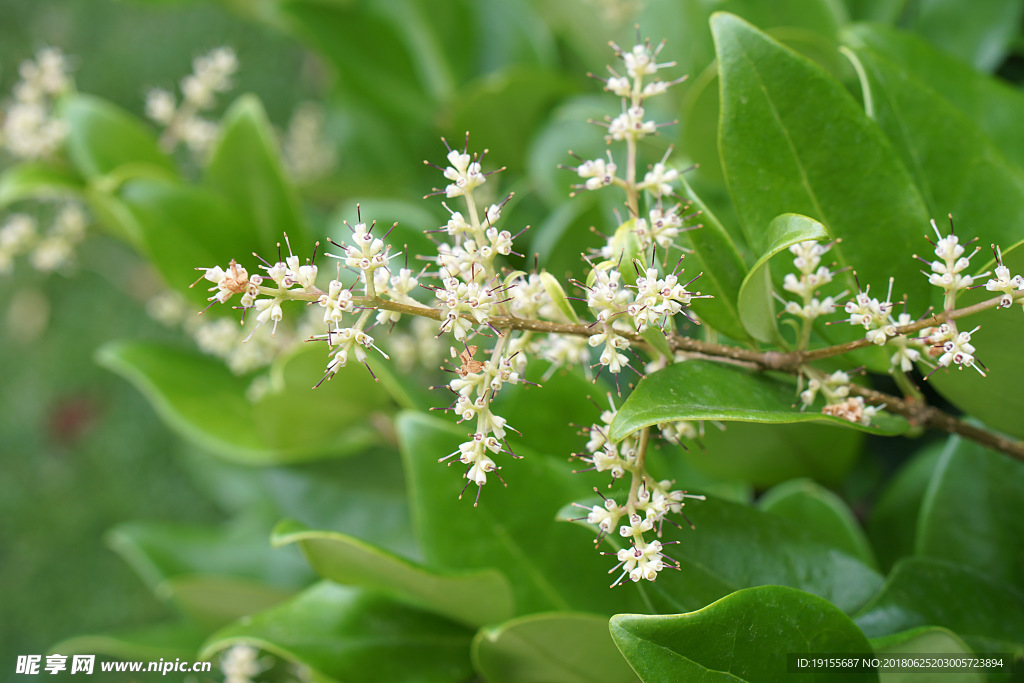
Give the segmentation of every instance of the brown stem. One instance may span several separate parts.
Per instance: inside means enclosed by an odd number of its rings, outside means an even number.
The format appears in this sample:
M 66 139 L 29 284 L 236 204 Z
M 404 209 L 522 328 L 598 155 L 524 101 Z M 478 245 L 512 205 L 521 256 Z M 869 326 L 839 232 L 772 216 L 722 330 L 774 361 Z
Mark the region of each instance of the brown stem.
M 687 352 L 720 361 L 727 360 L 765 371 L 769 370 L 797 374 L 804 365 L 813 361 L 844 354 L 872 344 L 864 339 L 809 351 L 796 350 L 787 352 L 765 351 L 712 343 L 673 334 L 667 339 L 672 350 Z M 960 435 L 1024 462 L 1024 442 L 1010 440 L 961 420 L 918 400 L 900 398 L 853 384 L 850 391 L 875 404 L 885 404 L 886 410 L 906 417 L 911 423 Z M 593 325 L 519 318 L 514 316 L 494 316 L 489 321 L 494 328 L 580 336 L 589 336 L 595 333 Z M 996 297 L 964 308 L 945 311 L 908 325 L 897 327 L 897 334 L 905 335 L 998 306 L 1002 297 Z M 353 306 L 387 310 L 441 320 L 441 310 L 432 307 L 405 304 L 374 297 L 352 297 Z M 323 292 L 314 288 L 308 292 L 260 287 L 262 294 L 315 302 Z M 626 332 L 621 334 L 635 344 L 646 346 L 646 342 L 639 334 Z M 1023 293 L 1014 300 L 1024 297 Z

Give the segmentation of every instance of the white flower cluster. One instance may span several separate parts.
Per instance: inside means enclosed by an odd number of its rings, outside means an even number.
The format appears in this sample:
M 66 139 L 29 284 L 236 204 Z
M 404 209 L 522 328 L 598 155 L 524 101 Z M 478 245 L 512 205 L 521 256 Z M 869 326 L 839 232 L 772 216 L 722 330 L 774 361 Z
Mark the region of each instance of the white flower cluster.
M 66 57 L 58 48 L 44 48 L 38 52 L 35 59 L 22 62 L 19 68 L 20 80 L 13 89 L 14 101 L 7 107 L 0 130 L 0 142 L 13 156 L 26 159 L 39 159 L 53 156 L 61 146 L 67 133 L 67 125 L 55 116 L 54 107 L 56 100 L 72 88 Z
M 605 90 L 613 93 L 622 99 L 622 113 L 606 122 L 607 129 L 606 142 L 626 141 L 633 147 L 638 140 L 656 133 L 659 124 L 645 118 L 644 101 L 648 98 L 664 93 L 668 88 L 684 80 L 683 78 L 668 82 L 656 80 L 645 83 L 645 77 L 654 76 L 660 69 L 675 66 L 675 62 L 657 63 L 656 58 L 665 43 L 653 48 L 649 42 L 637 43 L 628 53 L 615 45 L 616 55 L 623 59 L 626 69 L 626 76 L 621 76 L 609 65 L 610 77 L 605 80 Z M 615 177 L 617 166 L 610 152 L 607 152 L 607 159 L 599 157 L 591 160 L 582 160 L 578 167 L 571 167 L 583 181 L 576 189 L 595 190 L 611 185 L 626 186 L 627 180 Z M 643 182 L 639 184 L 640 189 L 649 191 L 659 198 L 672 192 L 672 183 L 678 181 L 679 171 L 667 165 L 667 156 L 647 173 Z
M 810 240 L 792 245 L 789 249 L 794 256 L 793 263 L 799 273 L 799 277 L 793 273 L 787 273 L 784 278 L 783 289 L 800 297 L 800 301 L 786 301 L 784 311 L 789 314 L 800 318 L 807 323 L 822 315 L 831 314 L 836 304 L 836 297 L 829 296 L 821 299 L 817 298 L 818 290 L 833 281 L 834 273 L 828 266 L 821 265 L 821 257 L 829 251 L 832 244 L 823 244 Z
M 884 345 L 888 339 L 896 334 L 896 328 L 891 315 L 893 308 L 891 300 L 891 294 L 894 280 L 890 278 L 889 291 L 885 301 L 880 301 L 875 297 L 870 297 L 870 284 L 864 291 L 857 294 L 854 299 L 846 303 L 844 309 L 849 315 L 848 321 L 851 325 L 863 327 L 866 331 L 865 338 L 875 345 Z
M 225 677 L 224 683 L 253 683 L 258 676 L 271 665 L 272 659 L 268 657 L 261 661 L 259 650 L 247 645 L 239 644 L 231 647 L 222 654 L 220 660 L 221 670 Z
M 922 258 L 915 256 L 930 266 L 931 272 L 922 271 L 928 278 L 930 284 L 940 287 L 946 294 L 946 308 L 952 308 L 957 292 L 970 288 L 974 282 L 974 277 L 963 272 L 970 266 L 970 259 L 981 249 L 977 246 L 971 254 L 964 256 L 965 250 L 964 246 L 959 244 L 959 238 L 951 232 L 946 237 L 942 236 L 934 220 L 932 220 L 931 225 L 936 235 L 937 240 L 934 244 L 934 252 L 937 259 L 930 262 Z
M 640 245 L 641 251 L 646 251 L 656 244 L 659 249 L 667 250 L 675 246 L 675 241 L 681 232 L 698 228 L 698 226 L 683 227 L 684 222 L 688 217 L 680 216 L 680 212 L 684 207 L 679 203 L 665 210 L 660 205 L 650 210 L 647 219 L 637 218 L 635 226 L 635 233 Z M 614 254 L 609 253 L 604 258 L 613 258 Z
M 300 183 L 304 183 L 319 179 L 327 174 L 337 163 L 336 149 L 324 136 L 325 118 L 323 108 L 315 102 L 304 102 L 297 107 L 290 120 L 282 142 L 282 158 L 284 166 L 293 180 Z
M 958 331 L 954 321 L 941 324 L 923 339 L 937 352 L 936 367 L 948 367 L 955 364 L 959 369 L 966 367 L 972 367 L 984 376 L 985 372 L 975 357 L 975 346 L 970 343 L 972 335 L 980 328 L 976 327 L 969 331 Z
M 1001 250 L 993 244 L 997 265 L 994 271 L 995 277 L 988 280 L 985 285 L 987 291 L 1001 293 L 1000 307 L 1008 308 L 1013 304 L 1016 293 L 1024 292 L 1024 278 L 1020 275 L 1012 275 L 1010 270 L 1003 264 Z M 1016 297 L 1019 302 L 1024 306 L 1024 298 Z
M 637 433 L 616 444 L 608 440 L 608 430 L 617 412 L 613 404 L 610 409 L 602 412 L 600 425 L 594 424 L 587 430 L 590 436 L 581 459 L 592 465 L 592 471 L 609 472 L 614 479 L 622 478 L 627 473 L 639 481 L 639 486 L 634 486 L 628 500 L 621 505 L 612 498 L 604 497 L 603 504 L 584 509 L 589 510 L 585 521 L 598 526 L 598 543 L 618 526 L 619 535 L 630 544 L 614 553 L 618 562 L 608 573 L 623 570 L 611 586 L 622 584 L 626 579 L 635 582 L 642 580 L 654 581 L 661 570 L 667 567 L 678 568 L 678 563 L 664 555 L 662 542 L 656 538 L 649 540 L 644 535 L 653 532 L 660 537 L 663 523 L 669 513 L 680 513 L 686 498 L 704 500 L 704 496 L 693 495 L 681 490 L 672 490 L 672 481 L 653 481 L 647 476 L 639 455 L 640 437 Z
M 0 229 L 0 274 L 7 274 L 12 271 L 15 258 L 27 253 L 29 262 L 36 270 L 47 273 L 67 268 L 74 262 L 75 247 L 84 239 L 87 220 L 84 211 L 76 204 L 67 204 L 58 211 L 50 228 L 44 233 L 40 233 L 36 219 L 26 214 L 11 214 Z
M 811 378 L 808 383 L 808 388 L 799 395 L 804 408 L 813 404 L 819 393 L 825 398 L 826 404 L 822 409 L 822 413 L 839 417 L 858 424 L 869 425 L 872 419 L 884 406 L 875 406 L 867 405 L 861 396 L 850 396 L 850 376 L 844 371 L 838 370 L 828 375 Z
M 441 310 L 444 315 L 441 331 L 450 331 L 458 341 L 463 341 L 472 331 L 475 325 L 487 325 L 492 311 L 497 301 L 496 290 L 483 283 L 472 281 L 467 283 L 453 276 L 443 278 L 443 288 L 435 289 L 435 296 L 439 301 Z
M 679 284 L 677 275 L 673 272 L 660 279 L 657 268 L 648 268 L 645 273 L 636 280 L 637 293 L 633 302 L 627 306 L 627 313 L 632 320 L 638 333 L 643 333 L 651 324 L 664 329 L 669 318 L 681 312 L 684 306 L 688 305 L 694 296 L 700 296 L 699 292 L 688 292 L 684 284 Z
M 450 409 L 460 416 L 459 422 L 475 420 L 475 430 L 456 451 L 439 459 L 441 463 L 457 455 L 459 462 L 466 465 L 464 476 L 467 488 L 471 482 L 477 486 L 476 506 L 482 488 L 487 482 L 487 475 L 501 468 L 493 461 L 493 456 L 501 452 L 513 454 L 504 442 L 506 437 L 507 421 L 491 411 L 491 402 L 505 384 L 517 384 L 521 380 L 511 358 L 502 356 L 497 362 L 492 360 L 478 361 L 472 359 L 477 347 L 469 346 L 459 355 L 462 365 L 455 369 L 459 377 L 451 381 L 447 387 L 458 396 Z M 457 353 L 452 349 L 453 358 Z
M 221 47 L 194 59 L 192 73 L 181 80 L 180 87 L 183 101 L 177 102 L 174 92 L 159 88 L 152 89 L 147 94 L 145 110 L 148 117 L 165 128 L 160 143 L 166 151 L 171 152 L 179 142 L 184 142 L 195 158 L 204 160 L 219 131 L 217 124 L 200 116 L 199 112 L 211 109 L 216 103 L 216 94 L 230 90 L 233 85 L 231 78 L 238 68 L 236 53 L 231 48 Z

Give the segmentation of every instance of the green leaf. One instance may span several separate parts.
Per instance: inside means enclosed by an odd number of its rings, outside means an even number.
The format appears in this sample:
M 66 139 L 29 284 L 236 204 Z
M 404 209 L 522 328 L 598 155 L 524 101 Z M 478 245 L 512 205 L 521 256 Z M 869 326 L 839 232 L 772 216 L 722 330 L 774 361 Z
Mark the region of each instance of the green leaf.
M 783 517 L 802 526 L 811 537 L 823 543 L 835 546 L 870 567 L 877 569 L 877 564 L 866 538 L 851 510 L 840 497 L 807 478 L 783 483 L 767 492 L 759 499 L 758 506 L 763 510 Z
M 707 501 L 690 501 L 684 512 L 696 529 L 678 528 L 666 524 L 662 530 L 662 542 L 678 541 L 679 545 L 666 546 L 666 553 L 681 564 L 681 571 L 663 571 L 656 582 L 646 587 L 652 595 L 660 597 L 678 612 L 698 609 L 737 590 L 754 586 L 777 585 L 787 586 L 818 595 L 849 614 L 859 609 L 878 591 L 883 577 L 861 559 L 848 554 L 841 539 L 822 539 L 816 530 L 805 528 L 804 524 L 750 506 L 708 497 Z
M 266 525 L 243 520 L 233 525 L 219 529 L 185 525 L 135 522 L 120 525 L 108 533 L 107 541 L 138 573 L 159 598 L 170 601 L 180 610 L 198 623 L 209 628 L 219 627 L 241 616 L 261 610 L 284 600 L 308 579 L 309 573 L 295 553 L 273 552 L 266 540 Z
M 921 627 L 889 636 L 870 640 L 875 653 L 881 657 L 913 656 L 923 654 L 954 658 L 970 657 L 974 653 L 957 635 L 947 629 L 932 627 Z M 984 683 L 987 679 L 983 673 L 970 671 L 944 671 L 942 677 L 943 683 Z M 884 671 L 880 675 L 880 683 L 917 683 L 926 675 L 919 672 Z
M 570 92 L 576 82 L 558 74 L 539 69 L 511 66 L 473 82 L 462 88 L 455 103 L 449 128 L 454 131 L 472 131 L 474 143 L 488 149 L 490 154 L 513 172 L 520 172 L 526 165 L 529 144 L 536 130 L 558 100 Z
M 700 610 L 686 614 L 658 616 L 622 614 L 612 618 L 610 626 L 613 640 L 644 683 L 676 680 L 773 682 L 787 679 L 787 654 L 838 653 L 864 653 L 870 651 L 869 643 L 854 623 L 833 605 L 817 596 L 783 586 L 765 586 L 738 591 Z M 801 672 L 800 679 L 834 681 L 835 671 Z M 876 672 L 845 672 L 842 680 L 878 681 Z
M 918 554 L 973 567 L 980 573 L 1012 585 L 1024 593 L 1024 509 L 1024 463 L 955 436 L 949 439 L 922 502 L 916 544 Z
M 124 341 L 108 344 L 98 352 L 98 362 L 129 380 L 145 395 L 157 412 L 178 433 L 232 461 L 252 465 L 268 465 L 339 456 L 358 452 L 379 438 L 377 432 L 365 419 L 369 412 L 388 405 L 387 397 L 362 367 L 354 366 L 342 369 L 334 380 L 314 390 L 310 386 L 323 361 L 315 349 L 306 349 L 281 362 L 280 383 L 253 404 L 246 397 L 249 380 L 231 373 L 221 362 L 196 352 L 152 343 Z
M 311 251 L 313 238 L 302 210 L 298 196 L 283 173 L 273 130 L 260 101 L 254 95 L 240 97 L 225 114 L 221 134 L 211 154 L 205 177 L 207 184 L 221 193 L 257 236 L 261 253 L 272 254 L 276 244 L 283 241 L 283 233 L 287 234 L 294 248 L 300 252 Z
M 793 478 L 807 477 L 831 486 L 840 486 L 860 456 L 865 433 L 851 429 L 839 430 L 828 424 L 809 422 L 782 424 L 731 421 L 727 423 L 705 423 L 704 435 L 698 444 L 691 444 L 681 457 L 702 473 L 720 479 L 743 481 L 761 490 Z M 824 443 L 830 444 L 826 450 L 820 446 Z
M 111 173 L 123 165 L 133 163 L 152 166 L 173 176 L 175 172 L 172 162 L 159 148 L 153 137 L 143 123 L 127 112 L 104 100 L 89 95 L 75 94 L 62 102 L 62 117 L 68 125 L 67 148 L 72 161 L 81 173 L 92 181 Z
M 495 683 L 534 683 L 538 681 L 558 681 L 562 683 L 625 683 L 637 680 L 610 637 L 607 618 L 595 615 L 565 612 L 555 612 L 518 618 L 478 632 L 473 643 L 473 658 L 475 669 L 488 681 Z
M 743 280 L 738 296 L 738 314 L 746 330 L 759 341 L 784 345 L 779 332 L 772 293 L 773 287 L 769 261 L 776 255 L 787 250 L 790 246 L 806 241 L 823 241 L 830 237 L 821 222 L 798 214 L 783 214 L 773 219 L 768 226 L 764 252 Z
M 142 252 L 146 249 L 143 230 L 130 209 L 119 198 L 93 187 L 86 187 L 84 195 L 85 201 L 91 213 L 95 216 L 100 227 L 104 229 L 110 234 Z
M 1024 595 L 1013 586 L 987 577 L 974 568 L 925 557 L 908 557 L 898 562 L 878 595 L 856 615 L 855 621 L 869 638 L 875 638 L 893 634 L 920 626 L 940 626 L 950 629 L 978 652 L 1014 652 L 1024 655 Z
M 573 453 L 578 452 L 586 441 L 572 425 L 589 424 L 598 419 L 593 403 L 587 397 L 607 403 L 601 396 L 601 392 L 607 391 L 604 386 L 587 379 L 579 368 L 561 369 L 548 376 L 549 366 L 542 360 L 532 361 L 527 371 L 527 379 L 541 383 L 541 387 L 524 386 L 501 391 L 492 403 L 493 412 L 506 418 L 509 424 L 522 432 L 523 437 L 512 436 L 512 442 L 537 450 L 538 446 L 548 455 L 567 458 Z
M 497 568 L 508 577 L 514 591 L 517 614 L 554 610 L 580 610 L 608 615 L 624 609 L 651 609 L 650 605 L 641 603 L 634 587 L 609 591 L 608 560 L 594 551 L 592 535 L 577 525 L 556 523 L 556 514 L 566 504 L 586 497 L 593 492 L 583 477 L 573 476 L 563 456 L 556 459 L 522 449 L 523 459 L 498 458 L 506 488 L 493 476 L 481 492 L 478 507 L 472 505 L 477 492 L 472 485 L 463 500 L 459 495 L 467 480 L 461 478 L 463 466 L 446 467 L 437 460 L 453 452 L 466 437 L 466 428 L 414 413 L 401 413 L 396 424 L 408 482 L 414 522 L 427 563 L 445 569 Z
M 872 509 L 866 525 L 868 535 L 882 568 L 888 571 L 898 559 L 915 552 L 915 541 L 922 500 L 943 451 L 943 443 L 936 443 L 919 450 L 886 485 Z
M 912 301 L 927 301 L 932 293 L 910 255 L 919 247 L 921 231 L 927 228 L 928 213 L 916 186 L 882 133 L 834 78 L 733 15 L 718 13 L 711 18 L 721 73 L 722 114 L 719 135 L 723 166 L 741 223 L 753 248 L 761 254 L 767 249 L 767 235 L 762 232 L 777 215 L 791 211 L 821 221 L 830 236 L 843 240 L 831 249 L 840 266 L 856 268 L 861 284 L 882 287 L 892 276 Z M 827 335 L 842 340 L 855 338 L 856 330 L 832 326 Z M 839 277 L 850 291 L 857 290 L 851 273 Z M 824 135 L 830 144 L 821 144 Z
M 1024 94 L 1005 81 L 979 73 L 969 65 L 941 51 L 917 36 L 888 27 L 869 24 L 858 24 L 845 27 L 842 41 L 859 52 L 866 49 L 907 71 L 923 86 L 942 97 L 961 112 L 991 140 L 1002 154 L 1019 167 L 1024 167 L 1024 128 L 1018 124 L 1024 115 Z M 940 121 L 933 121 L 927 126 L 942 125 Z M 1002 227 L 988 224 L 990 228 Z
M 122 660 L 156 660 L 162 658 L 166 660 L 181 659 L 193 659 L 208 632 L 191 623 L 167 623 L 148 626 L 138 627 L 118 632 L 80 635 L 62 641 L 53 646 L 50 651 L 66 655 L 79 654 L 92 654 L 103 655 Z
M 741 340 L 747 337 L 736 303 L 739 298 L 739 285 L 747 275 L 746 267 L 733 240 L 716 216 L 681 175 L 682 181 L 681 194 L 692 203 L 692 210 L 700 212 L 701 230 L 682 232 L 677 240 L 678 244 L 695 252 L 686 257 L 686 266 L 689 271 L 702 273 L 698 285 L 702 293 L 712 295 L 712 300 L 694 300 L 692 305 L 695 311 L 705 323 L 734 339 Z
M 575 311 L 569 303 L 565 292 L 558 280 L 552 275 L 546 271 L 542 271 L 539 275 L 543 286 L 546 292 L 562 315 L 570 322 L 579 323 L 579 318 Z
M 797 399 L 795 385 L 764 374 L 760 374 L 728 364 L 699 360 L 692 360 L 670 366 L 645 377 L 621 407 L 610 429 L 610 439 L 617 441 L 642 428 L 676 420 L 712 420 L 775 423 L 819 422 L 878 434 L 897 435 L 907 428 L 906 421 L 898 416 L 880 413 L 875 417 L 871 426 L 856 424 L 838 417 L 809 411 L 800 412 L 793 405 Z
M 84 188 L 81 178 L 67 168 L 38 162 L 25 162 L 6 168 L 0 177 L 0 208 L 25 199 L 42 199 L 65 196 L 79 196 Z
M 636 262 L 641 261 L 640 245 L 636 235 L 635 219 L 629 219 L 617 227 L 611 242 L 613 259 L 622 276 L 622 283 L 627 286 L 636 284 L 638 274 Z
M 908 13 L 908 20 L 904 27 L 923 36 L 934 45 L 983 71 L 994 71 L 1003 61 L 1018 33 L 1018 28 L 1024 15 L 1024 7 L 1015 0 L 991 0 L 976 7 L 968 6 L 957 0 L 927 0 L 914 4 L 914 11 Z
M 193 303 L 205 305 L 207 293 L 205 286 L 188 287 L 197 279 L 196 268 L 218 265 L 225 267 L 232 258 L 251 253 L 255 247 L 254 236 L 238 214 L 217 194 L 206 189 L 181 183 L 138 178 L 125 184 L 118 196 L 109 196 L 100 202 L 114 224 L 130 236 L 136 230 L 143 249 L 171 288 L 186 295 Z
M 272 545 L 279 546 L 296 543 L 301 547 L 309 563 L 320 576 L 345 585 L 354 585 L 374 589 L 390 596 L 473 627 L 508 619 L 514 611 L 513 597 L 508 582 L 500 572 L 493 570 L 455 573 L 439 571 L 420 565 L 347 535 L 335 532 L 314 530 L 294 521 L 286 520 L 278 525 L 273 532 Z
M 913 176 L 931 215 L 935 217 L 953 216 L 963 240 L 980 233 L 985 242 L 1009 246 L 1020 239 L 1019 225 L 1024 221 L 1024 170 L 1008 161 L 1002 150 L 978 125 L 931 88 L 920 81 L 907 69 L 868 48 L 859 48 L 856 53 L 868 76 L 876 121 L 889 138 Z M 921 254 L 930 261 L 933 257 L 927 244 L 919 240 L 917 246 Z M 942 306 L 942 290 L 933 286 L 931 303 Z M 910 300 L 913 309 L 924 310 L 927 302 Z
M 221 629 L 206 642 L 199 657 L 205 660 L 237 643 L 253 645 L 311 669 L 315 680 L 382 682 L 417 681 L 445 683 L 467 679 L 472 673 L 469 656 L 472 632 L 440 617 L 398 604 L 360 589 L 341 586 L 325 581 L 313 586 L 286 603 Z
M 403 32 L 420 30 L 421 25 L 410 17 L 411 3 L 396 0 L 368 5 L 312 0 L 288 0 L 281 4 L 281 10 L 293 29 L 307 43 L 317 48 L 337 72 L 342 89 L 350 95 L 367 101 L 381 114 L 406 126 L 422 130 L 427 124 L 434 109 L 435 96 L 421 79 L 430 61 L 416 62 L 415 43 L 407 39 Z

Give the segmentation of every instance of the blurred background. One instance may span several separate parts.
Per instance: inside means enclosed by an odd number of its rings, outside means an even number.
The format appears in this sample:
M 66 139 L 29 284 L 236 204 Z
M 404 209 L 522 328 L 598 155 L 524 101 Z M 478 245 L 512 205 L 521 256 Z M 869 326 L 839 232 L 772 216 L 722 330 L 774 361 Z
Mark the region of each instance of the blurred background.
M 300 187 L 317 233 L 329 235 L 360 201 L 410 226 L 408 238 L 442 223 L 440 206 L 420 200 L 439 180 L 421 160 L 442 158 L 441 135 L 459 142 L 467 128 L 474 132 L 473 148 L 490 148 L 494 163 L 509 167 L 499 180 L 502 192 L 515 190 L 515 223 L 535 226 L 526 238 L 554 273 L 579 271 L 579 250 L 600 241 L 588 228 L 606 223 L 617 199 L 589 196 L 567 202 L 572 173 L 557 170 L 571 148 L 587 159 L 603 153 L 603 140 L 585 121 L 614 111 L 616 104 L 582 75 L 609 62 L 608 38 L 630 45 L 636 21 L 655 38 L 689 35 L 694 38 L 667 51 L 693 80 L 685 91 L 667 96 L 657 119 L 683 118 L 685 124 L 665 131 L 645 153 L 656 161 L 669 142 L 677 142 L 702 169 L 687 177 L 726 224 L 735 224 L 716 157 L 717 83 L 709 65 L 714 54 L 706 19 L 716 8 L 736 11 L 763 28 L 788 27 L 778 34 L 813 58 L 826 52 L 808 36 L 837 32 L 836 18 L 798 9 L 783 17 L 758 1 L 527 0 L 347 2 L 343 0 L 0 0 L 0 101 L 18 80 L 18 64 L 44 46 L 60 47 L 71 58 L 75 84 L 143 118 L 146 92 L 153 87 L 173 88 L 200 55 L 221 44 L 235 48 L 240 64 L 235 87 L 214 112 L 218 116 L 238 94 L 256 93 L 277 130 L 285 130 L 299 102 L 313 100 L 325 106 L 327 139 L 340 153 L 330 174 Z M 204 525 L 249 524 L 263 554 L 269 529 L 286 511 L 319 528 L 337 528 L 338 500 L 313 500 L 299 483 L 329 464 L 253 470 L 216 459 L 172 433 L 134 386 L 95 363 L 96 349 L 113 339 L 182 340 L 147 314 L 147 303 L 159 290 L 153 271 L 124 244 L 96 232 L 80 246 L 75 269 L 45 276 L 20 261 L 11 275 L 0 275 L 0 588 L 0 680 L 13 676 L 13 663 L 19 654 L 44 654 L 65 638 L 167 620 L 173 609 L 154 592 L 153 553 L 143 558 L 111 530 L 131 521 Z M 1020 82 L 1020 3 L 994 2 L 977 12 L 1006 11 L 1007 19 L 992 36 L 976 36 L 968 24 L 955 36 L 944 35 L 943 8 L 957 3 L 836 0 L 837 13 L 898 23 L 979 68 Z M 856 506 L 894 464 L 881 458 L 855 463 L 860 437 L 851 436 L 822 472 L 789 471 L 786 464 L 710 462 L 708 475 L 728 479 L 743 471 L 758 490 L 801 473 L 840 487 Z M 297 567 L 289 576 L 299 584 L 307 571 L 294 548 L 273 551 Z M 825 56 L 822 64 L 850 78 L 849 68 Z M 796 452 L 801 445 L 785 443 L 779 449 Z M 990 31 L 991 15 L 977 22 Z M 403 547 L 399 533 L 389 547 Z
M 12 677 L 16 654 L 45 654 L 56 643 L 71 636 L 161 620 L 168 610 L 123 560 L 106 546 L 103 534 L 126 519 L 218 523 L 226 513 L 201 492 L 188 468 L 190 449 L 168 431 L 134 387 L 94 363 L 96 348 L 114 338 L 165 338 L 174 336 L 145 313 L 145 300 L 154 291 L 140 260 L 117 241 L 95 236 L 84 243 L 74 272 L 46 276 L 19 262 L 13 275 L 0 277 L 0 587 L 0 680 Z M 148 87 L 171 87 L 190 70 L 193 57 L 221 44 L 234 47 L 245 66 L 237 78 L 239 92 L 257 92 L 274 120 L 284 125 L 296 102 L 320 94 L 315 60 L 295 42 L 278 32 L 245 20 L 216 3 L 134 3 L 109 0 L 4 0 L 0 5 L 0 92 L 8 93 L 18 78 L 18 64 L 44 46 L 58 46 L 71 56 L 78 90 L 98 94 L 141 116 Z

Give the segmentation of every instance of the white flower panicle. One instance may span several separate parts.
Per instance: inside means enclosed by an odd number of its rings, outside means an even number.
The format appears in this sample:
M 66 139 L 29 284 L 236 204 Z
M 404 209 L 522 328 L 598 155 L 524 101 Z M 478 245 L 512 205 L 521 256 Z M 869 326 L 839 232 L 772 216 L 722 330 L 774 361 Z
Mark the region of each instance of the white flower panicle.
M 69 74 L 67 59 L 58 48 L 42 48 L 36 55 L 35 60 L 25 60 L 19 67 L 20 80 L 13 89 L 14 100 L 7 108 L 0 129 L 0 142 L 13 156 L 24 159 L 38 159 L 53 157 L 61 147 L 67 133 L 67 126 L 55 113 L 56 100 L 73 87 Z
M 200 116 L 199 112 L 213 108 L 216 103 L 216 95 L 230 90 L 233 86 L 232 77 L 239 67 L 235 51 L 227 47 L 220 47 L 193 60 L 193 72 L 180 81 L 182 100 L 178 102 L 173 92 L 158 87 L 147 92 L 145 108 L 147 117 L 164 128 L 160 143 L 165 151 L 170 152 L 180 143 L 184 143 L 198 161 L 204 160 L 217 137 L 220 128 L 216 123 Z
M 969 331 L 958 331 L 954 320 L 940 325 L 925 337 L 925 341 L 932 346 L 934 354 L 938 356 L 936 360 L 937 368 L 955 365 L 959 369 L 966 367 L 972 367 L 984 377 L 986 373 L 981 364 L 975 357 L 975 346 L 971 343 L 972 335 L 980 328 L 976 327 Z
M 516 456 L 505 443 L 507 429 L 512 429 L 504 418 L 492 413 L 491 402 L 504 385 L 520 383 L 520 375 L 515 369 L 511 358 L 502 355 L 497 362 L 490 359 L 482 361 L 474 360 L 477 346 L 466 346 L 464 352 L 456 353 L 455 348 L 451 349 L 452 357 L 457 357 L 462 364 L 455 369 L 458 378 L 451 381 L 447 387 L 456 394 L 456 400 L 449 408 L 459 416 L 459 422 L 475 421 L 475 431 L 469 435 L 469 439 L 460 445 L 458 450 L 439 459 L 441 463 L 458 455 L 458 461 L 465 465 L 464 477 L 467 481 L 466 488 L 472 483 L 478 487 L 474 506 L 478 505 L 481 489 L 487 482 L 488 472 L 497 475 L 498 466 L 492 458 L 501 452 Z
M 1002 293 L 999 306 L 1003 308 L 1008 308 L 1013 304 L 1016 292 L 1024 292 L 1024 278 L 1020 275 L 1012 275 L 1010 269 L 1003 264 L 1001 250 L 996 245 L 992 245 L 997 265 L 994 271 L 994 277 L 989 279 L 985 284 L 986 291 Z M 1024 307 L 1024 298 L 1016 297 L 1020 301 Z
M 854 299 L 846 303 L 844 309 L 849 315 L 848 321 L 851 325 L 863 327 L 866 331 L 865 336 L 867 340 L 876 345 L 884 345 L 892 337 L 896 335 L 896 326 L 891 314 L 893 309 L 893 304 L 891 300 L 894 279 L 890 277 L 888 294 L 884 301 L 880 301 L 875 297 L 870 297 L 870 284 L 864 291 L 857 294 Z
M 700 292 L 689 292 L 684 284 L 678 283 L 678 276 L 673 273 L 659 279 L 657 268 L 648 268 L 643 276 L 638 277 L 635 285 L 637 292 L 633 302 L 627 306 L 627 313 L 632 320 L 638 333 L 644 333 L 650 324 L 664 329 L 669 318 L 679 313 L 696 297 L 701 297 Z
M 822 244 L 816 241 L 810 240 L 797 243 L 788 248 L 794 256 L 793 263 L 799 274 L 787 273 L 784 277 L 783 289 L 797 296 L 799 300 L 783 300 L 785 313 L 801 318 L 805 334 L 809 335 L 811 321 L 823 315 L 831 314 L 836 305 L 836 300 L 841 295 L 818 298 L 819 290 L 833 281 L 835 273 L 828 266 L 820 265 L 822 256 L 830 250 L 834 243 Z
M 609 473 L 614 480 L 630 475 L 633 481 L 626 502 L 620 505 L 614 498 L 602 496 L 602 504 L 588 506 L 574 504 L 588 511 L 585 521 L 598 527 L 597 546 L 617 528 L 619 537 L 627 540 L 629 545 L 607 555 L 615 555 L 618 562 L 608 573 L 622 572 L 611 586 L 619 585 L 627 581 L 656 580 L 659 573 L 666 567 L 679 568 L 679 563 L 664 555 L 662 541 L 646 538 L 651 533 L 660 538 L 664 521 L 669 514 L 680 514 L 687 498 L 704 500 L 704 496 L 690 494 L 685 491 L 672 489 L 673 481 L 656 481 L 647 474 L 644 463 L 646 439 L 638 432 L 617 443 L 609 440 L 609 430 L 617 411 L 609 395 L 610 409 L 603 411 L 600 417 L 601 424 L 594 424 L 585 430 L 589 437 L 584 453 L 576 455 L 591 466 L 589 470 Z M 693 426 L 686 423 L 673 423 L 683 432 Z
M 315 102 L 303 102 L 295 109 L 290 120 L 282 142 L 282 158 L 285 168 L 293 180 L 300 183 L 309 182 L 325 176 L 337 163 L 336 149 L 324 135 L 325 116 L 323 108 Z
M 956 296 L 959 292 L 973 286 L 975 277 L 981 277 L 988 273 L 972 276 L 963 272 L 970 267 L 970 259 L 981 250 L 977 246 L 971 253 L 965 256 L 965 247 L 959 243 L 959 238 L 953 233 L 952 219 L 950 215 L 950 234 L 943 237 L 933 219 L 930 224 L 936 236 L 934 252 L 937 259 L 930 262 L 915 254 L 914 257 L 929 265 L 931 272 L 921 271 L 928 277 L 929 283 L 942 289 L 945 293 L 945 310 L 954 308 Z
M 86 234 L 87 218 L 83 209 L 77 203 L 66 203 L 58 210 L 50 227 L 45 233 L 40 232 L 36 219 L 26 214 L 11 214 L 0 229 L 0 274 L 8 274 L 13 270 L 15 258 L 26 254 L 31 267 L 41 272 L 48 273 L 67 269 L 75 263 L 75 250 Z

